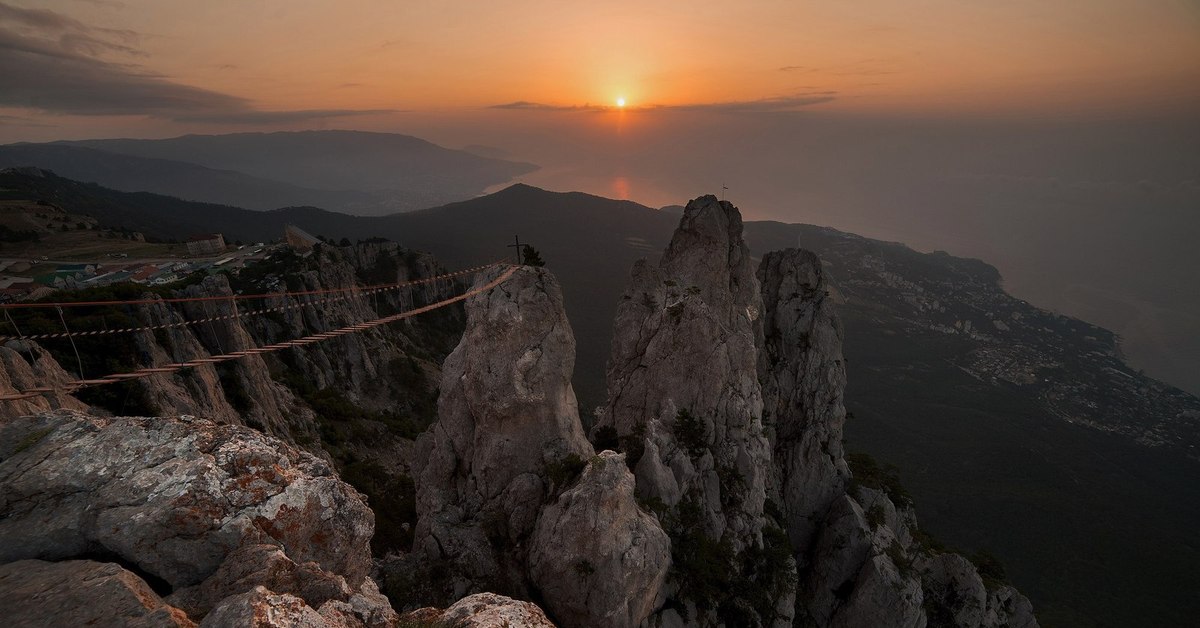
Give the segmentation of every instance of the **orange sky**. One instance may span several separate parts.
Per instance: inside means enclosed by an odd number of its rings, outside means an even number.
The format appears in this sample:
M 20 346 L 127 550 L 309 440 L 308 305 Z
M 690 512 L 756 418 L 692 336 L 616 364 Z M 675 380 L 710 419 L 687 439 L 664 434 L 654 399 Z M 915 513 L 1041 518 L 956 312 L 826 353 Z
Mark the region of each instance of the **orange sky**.
M 159 0 L 0 0 L 0 140 L 67 133 L 88 125 L 97 130 L 234 130 L 248 125 L 302 127 L 318 118 L 338 118 L 358 110 L 440 111 L 471 110 L 518 101 L 552 107 L 610 104 L 623 95 L 633 109 L 651 106 L 711 108 L 732 113 L 778 109 L 935 114 L 1179 109 L 1200 104 L 1200 5 L 1194 0 L 1009 0 L 1004 2 L 905 0 L 707 2 L 694 0 L 580 2 L 517 0 L 504 2 L 353 0 L 206 0 L 202 2 L 166 2 Z M 76 92 L 50 82 L 56 63 L 77 64 Z M 246 112 L 299 112 L 313 115 L 254 117 Z M 88 93 L 99 94 L 104 107 L 90 107 Z M 139 98 L 159 103 L 138 109 Z M 386 112 L 359 119 L 378 121 Z M 357 126 L 344 118 L 337 126 Z

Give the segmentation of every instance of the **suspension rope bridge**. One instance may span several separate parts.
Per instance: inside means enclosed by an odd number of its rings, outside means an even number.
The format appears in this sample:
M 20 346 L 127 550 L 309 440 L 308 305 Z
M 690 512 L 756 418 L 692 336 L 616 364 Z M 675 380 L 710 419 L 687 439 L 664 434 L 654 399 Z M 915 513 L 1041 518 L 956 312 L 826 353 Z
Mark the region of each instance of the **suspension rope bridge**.
M 110 374 L 95 378 L 80 378 L 55 386 L 34 387 L 0 395 L 0 401 L 17 401 L 54 393 L 71 394 L 83 388 L 112 384 L 209 365 L 309 344 L 367 330 L 438 309 L 459 302 L 492 289 L 510 278 L 519 267 L 502 261 L 490 264 L 416 280 L 360 287 L 239 295 L 44 303 L 21 303 L 0 305 L 16 335 L 0 336 L 0 342 L 11 340 L 34 340 L 67 338 L 74 342 L 74 338 L 158 330 L 239 318 L 356 298 L 362 298 L 417 286 L 436 286 L 438 282 L 449 281 L 493 268 L 504 267 L 505 271 L 487 284 L 437 302 L 335 329 L 281 342 L 175 363 Z M 71 332 L 67 327 L 63 309 L 89 306 L 140 305 L 186 303 L 202 303 L 206 306 L 213 301 L 230 303 L 234 311 L 229 314 L 145 326 Z M 10 311 L 28 308 L 54 308 L 63 322 L 64 332 L 22 335 L 13 320 Z M 237 302 L 255 299 L 290 298 L 298 299 L 293 303 L 247 311 L 238 311 Z

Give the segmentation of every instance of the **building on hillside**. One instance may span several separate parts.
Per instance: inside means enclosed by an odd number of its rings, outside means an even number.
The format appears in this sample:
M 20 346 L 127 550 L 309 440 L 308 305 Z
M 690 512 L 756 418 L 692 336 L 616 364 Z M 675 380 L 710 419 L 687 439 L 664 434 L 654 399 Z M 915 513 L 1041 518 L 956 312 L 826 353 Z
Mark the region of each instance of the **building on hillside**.
M 311 251 L 315 245 L 320 243 L 319 239 L 304 231 L 294 225 L 289 224 L 285 226 L 284 237 L 287 244 L 292 248 L 298 252 L 304 252 Z
M 187 250 L 190 255 L 205 255 L 221 253 L 225 250 L 226 246 L 222 234 L 216 233 L 214 234 L 204 234 L 192 236 L 187 240 Z

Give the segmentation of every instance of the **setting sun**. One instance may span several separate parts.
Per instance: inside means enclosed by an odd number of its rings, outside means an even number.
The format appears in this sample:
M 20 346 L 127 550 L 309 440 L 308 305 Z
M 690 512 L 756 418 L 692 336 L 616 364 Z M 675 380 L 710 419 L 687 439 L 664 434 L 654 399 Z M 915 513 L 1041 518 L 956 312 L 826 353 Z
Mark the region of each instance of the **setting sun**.
M 621 108 L 625 107 L 626 103 L 626 101 L 624 97 L 619 97 L 616 99 L 616 103 L 617 107 L 621 107 Z

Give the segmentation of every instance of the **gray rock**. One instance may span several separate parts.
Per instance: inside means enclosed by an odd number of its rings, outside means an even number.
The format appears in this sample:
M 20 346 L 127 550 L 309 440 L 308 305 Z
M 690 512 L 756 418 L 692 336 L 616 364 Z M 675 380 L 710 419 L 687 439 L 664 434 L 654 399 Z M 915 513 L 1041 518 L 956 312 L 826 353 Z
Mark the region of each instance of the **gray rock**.
M 1029 600 L 1010 586 L 1001 585 L 989 590 L 982 580 L 974 565 L 958 554 L 941 553 L 918 561 L 930 626 L 952 626 L 968 628 L 1033 628 L 1038 625 Z
M 200 618 L 223 599 L 265 584 L 317 606 L 335 601 L 367 608 L 366 616 L 395 617 L 366 575 L 372 566 L 369 544 L 375 519 L 359 494 L 336 477 L 324 461 L 245 427 L 217 425 L 205 420 L 167 418 L 100 418 L 69 412 L 43 414 L 0 426 L 0 555 L 0 563 L 30 558 L 57 560 L 98 553 L 112 554 L 176 589 L 171 600 Z
M 731 205 L 706 195 L 689 203 L 669 246 L 658 264 L 635 263 L 631 284 L 618 305 L 607 377 L 609 397 L 598 419 L 598 429 L 612 428 L 630 452 L 643 451 L 635 463 L 638 495 L 672 506 L 685 497 L 698 500 L 704 509 L 706 532 L 713 538 L 727 537 L 735 551 L 760 542 L 770 449 L 761 425 L 762 401 L 756 370 L 755 322 L 762 310 L 762 301 L 742 232 L 741 214 Z M 676 421 L 683 410 L 696 420 L 686 425 Z
M 848 599 L 838 606 L 829 626 L 833 628 L 856 628 L 866 626 L 882 628 L 925 628 L 926 620 L 920 583 L 900 570 L 888 556 L 880 554 L 871 557 L 861 569 L 853 590 Z
M 275 593 L 259 585 L 250 591 L 227 598 L 200 623 L 201 628 L 225 628 L 229 627 L 266 628 L 331 628 L 330 624 L 315 610 L 305 604 L 304 600 L 292 595 Z
M 8 628 L 41 628 L 47 626 L 88 626 L 122 628 L 194 627 L 195 623 L 182 611 L 167 604 L 139 577 L 115 564 L 81 560 L 53 563 L 36 560 L 23 560 L 0 565 L 0 620 Z
M 481 591 L 500 585 L 507 591 L 523 591 L 525 578 L 525 543 L 534 527 L 548 488 L 547 469 L 587 461 L 594 453 L 583 432 L 571 383 L 575 346 L 556 279 L 544 269 L 522 267 L 504 283 L 466 301 L 467 326 L 459 345 L 444 362 L 438 421 L 418 441 L 414 465 L 419 519 L 415 531 L 415 545 L 429 561 L 449 561 L 457 567 L 459 591 Z M 480 275 L 477 286 L 493 280 L 501 269 Z
M 420 609 L 404 615 L 401 620 L 418 624 L 442 626 L 449 628 L 555 628 L 555 626 L 535 604 L 491 593 L 480 593 L 463 598 L 443 611 L 430 608 Z
M 10 341 L 0 348 L 0 394 L 12 393 L 39 387 L 59 388 L 78 377 L 67 372 L 55 361 L 51 355 L 32 341 Z M 64 409 L 85 410 L 88 406 L 73 397 L 64 393 L 55 392 L 22 400 L 0 402 L 0 421 L 33 414 L 47 410 Z
M 531 578 L 539 589 L 550 613 L 567 626 L 629 628 L 640 625 L 663 601 L 663 587 L 670 564 L 670 541 L 655 517 L 640 510 L 634 501 L 634 479 L 625 464 L 623 455 L 606 450 L 590 460 L 577 484 L 560 496 L 557 502 L 543 510 L 532 538 L 529 561 Z
M 820 260 L 811 252 L 794 249 L 765 254 L 758 268 L 758 278 L 762 287 L 761 347 L 758 369 L 764 400 L 763 420 L 773 447 L 772 489 L 786 520 L 783 524 L 794 548 L 807 548 L 811 544 L 819 516 L 826 512 L 835 498 L 844 492 L 849 472 L 843 457 L 842 430 L 846 414 L 843 401 L 846 379 L 842 350 L 843 330 L 828 292 L 829 286 Z

